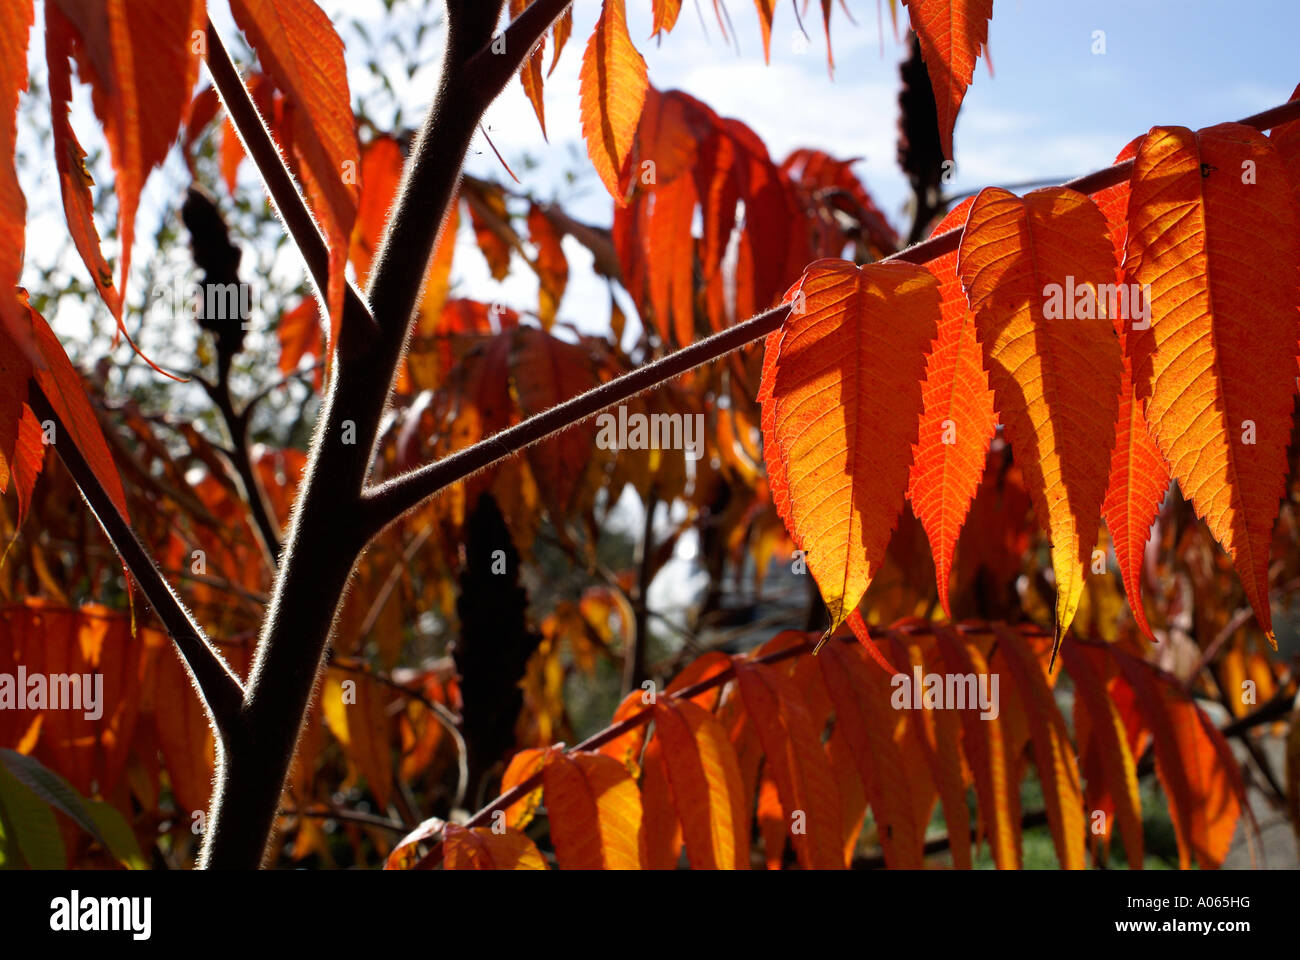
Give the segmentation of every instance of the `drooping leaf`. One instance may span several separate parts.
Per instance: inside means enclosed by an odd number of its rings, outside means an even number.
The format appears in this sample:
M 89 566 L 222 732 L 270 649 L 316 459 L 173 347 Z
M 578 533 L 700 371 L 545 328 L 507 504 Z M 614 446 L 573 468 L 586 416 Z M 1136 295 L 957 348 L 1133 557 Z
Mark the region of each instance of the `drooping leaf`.
M 28 40 L 34 17 L 32 0 L 19 0 L 0 9 L 0 333 L 7 334 L 22 353 L 32 349 L 24 310 L 13 301 L 11 292 L 18 286 L 22 269 L 25 243 L 26 203 L 17 175 L 15 156 L 17 133 L 17 112 L 20 94 L 26 91 L 28 79 L 27 60 Z M 12 439 L 5 436 L 7 417 L 12 413 L 0 400 L 0 461 L 12 455 Z M 0 491 L 6 485 L 0 472 Z
M 510 359 L 514 386 L 522 416 L 531 416 L 594 387 L 596 380 L 586 353 L 580 347 L 561 341 L 534 327 L 520 327 L 515 334 Z M 527 456 L 548 510 L 558 523 L 574 505 L 588 461 L 594 447 L 595 425 L 590 421 L 565 431 L 558 436 L 529 448 Z
M 961 748 L 961 728 L 954 704 L 946 704 L 951 709 L 907 711 L 911 724 L 912 742 L 918 746 L 931 781 L 938 791 L 945 821 L 949 827 L 950 848 L 956 869 L 971 869 L 971 840 Z M 921 676 L 942 675 L 942 670 L 929 668 L 940 666 L 938 651 L 932 646 L 924 650 L 918 638 L 894 632 L 890 637 L 899 662 L 907 664 L 915 681 L 919 668 Z M 967 704 L 966 709 L 974 709 L 979 704 Z
M 548 77 L 553 73 L 558 62 L 559 57 L 572 32 L 572 7 L 570 4 L 552 26 L 553 50 L 551 64 L 547 72 Z
M 1144 863 L 1142 819 L 1135 760 L 1129 747 L 1126 729 L 1118 709 L 1111 699 L 1101 674 L 1093 663 L 1100 658 L 1080 644 L 1069 642 L 1062 647 L 1064 664 L 1074 682 L 1077 693 L 1075 703 L 1076 717 L 1081 709 L 1087 713 L 1089 736 L 1097 739 L 1097 753 L 1109 797 L 1114 806 L 1123 835 L 1128 864 L 1134 869 L 1140 869 Z M 1081 737 L 1080 724 L 1076 719 L 1075 729 L 1076 737 Z M 1094 788 L 1089 782 L 1089 793 Z
M 748 867 L 748 838 L 740 834 L 738 829 L 744 818 L 740 808 L 742 785 L 738 763 L 725 731 L 714 717 L 700 706 L 685 700 L 660 699 L 654 707 L 655 735 L 662 744 L 662 760 L 673 802 L 676 806 L 690 863 L 694 869 L 744 869 Z
M 293 104 L 293 151 L 301 159 L 300 170 L 314 214 L 324 230 L 329 248 L 329 273 L 325 299 L 331 330 L 331 351 L 337 342 L 346 285 L 345 266 L 359 199 L 359 150 L 341 39 L 327 16 L 313 0 L 231 0 L 231 13 L 257 54 L 264 71 L 273 78 L 276 86 Z
M 682 0 L 653 0 L 653 36 L 658 36 L 662 32 L 671 32 L 681 11 Z
M 1219 868 L 1229 849 L 1245 800 L 1245 791 L 1237 761 L 1218 730 L 1195 702 L 1170 679 L 1143 662 L 1117 651 L 1116 656 L 1124 678 L 1134 691 L 1137 708 L 1152 735 L 1157 775 L 1169 806 L 1179 850 L 1180 868 L 1188 869 L 1193 855 L 1203 869 Z
M 956 250 L 926 264 L 939 281 L 941 306 L 938 335 L 927 358 L 923 392 L 924 404 L 909 477 L 908 495 L 915 513 L 925 528 L 933 554 L 940 603 L 950 618 L 949 592 L 957 541 L 984 471 L 989 446 L 996 431 L 997 417 L 974 321 L 957 273 Z M 932 231 L 932 236 L 961 227 L 974 201 L 973 197 L 954 208 Z
M 589 156 L 602 182 L 619 206 L 625 202 L 618 185 L 620 171 L 631 147 L 646 94 L 647 72 L 645 63 L 628 35 L 624 0 L 603 0 L 601 14 L 585 49 L 580 77 L 580 97 L 582 128 Z
M 45 450 L 44 435 L 42 427 L 29 406 L 24 404 L 19 422 L 14 451 L 12 473 L 18 503 L 17 522 L 21 524 L 30 507 L 36 479 L 43 467 Z
M 542 130 L 543 138 L 547 139 L 543 99 L 545 36 L 544 34 L 520 67 L 520 78 L 525 93 L 533 107 Z M 530 0 L 510 0 L 509 14 L 512 21 L 529 6 Z
M 1125 589 L 1136 624 L 1147 638 L 1154 640 L 1141 597 L 1142 568 L 1145 547 L 1160 506 L 1169 486 L 1169 471 L 1151 433 L 1134 390 L 1131 337 L 1128 331 L 1131 316 L 1140 308 L 1125 269 L 1117 265 L 1116 281 L 1119 285 L 1112 320 L 1119 336 L 1124 359 L 1116 431 L 1116 444 L 1112 454 L 1110 476 L 1102 511 L 1115 551 Z M 1092 195 L 1109 226 L 1118 265 L 1124 260 L 1127 232 L 1128 180 Z M 1130 142 L 1116 158 L 1117 163 L 1135 156 L 1140 137 Z
M 777 786 L 785 814 L 783 818 L 786 832 L 791 833 L 800 864 L 806 869 L 839 869 L 844 867 L 839 824 L 839 799 L 833 774 L 820 740 L 820 733 L 795 683 L 783 671 L 771 666 L 738 660 L 734 667 L 746 715 L 757 733 L 772 778 Z M 791 829 L 802 825 L 803 832 Z
M 129 274 L 137 208 L 146 177 L 165 159 L 184 119 L 198 72 L 198 50 L 193 37 L 202 31 L 204 5 L 196 0 L 107 0 L 101 4 L 76 0 L 54 0 L 46 5 L 47 45 L 56 156 L 60 171 L 68 223 L 91 275 L 123 332 L 122 301 Z M 95 235 L 83 155 L 66 116 L 70 91 L 68 55 L 76 56 L 79 77 L 91 86 L 91 102 L 109 145 L 115 176 L 120 247 L 119 284 L 114 288 Z
M 45 368 L 35 367 L 31 373 L 84 459 L 123 517 L 129 519 L 125 493 L 116 467 L 99 423 L 84 390 L 80 376 L 72 365 L 57 338 L 44 319 L 24 301 L 38 352 Z
M 466 192 L 469 199 L 468 207 L 477 243 L 487 263 L 493 280 L 503 281 L 509 273 L 512 249 L 518 244 L 518 238 L 510 222 L 503 189 L 496 185 L 484 184 Z
M 378 136 L 368 142 L 362 150 L 360 159 L 361 187 L 357 216 L 351 235 L 350 258 L 357 272 L 358 279 L 364 288 L 387 221 L 389 210 L 396 195 L 404 163 L 400 144 L 392 136 Z
M 887 865 L 897 868 L 921 868 L 925 826 L 915 824 L 909 803 L 904 759 L 891 733 L 901 719 L 889 704 L 889 673 L 865 660 L 863 654 L 850 645 L 831 642 L 815 658 L 836 713 L 836 731 L 844 737 L 858 770 L 877 823 L 888 825 L 879 836 Z
M 977 58 L 987 43 L 989 21 L 992 15 L 993 0 L 903 0 L 909 11 L 912 29 L 916 32 L 934 91 L 944 155 L 953 160 L 952 132 L 967 88 L 972 81 Z
M 642 816 L 640 793 L 625 767 L 610 757 L 594 753 L 567 755 L 552 753 L 544 771 L 544 794 L 556 855 L 561 869 L 637 869 L 640 865 L 639 837 Z
M 483 827 L 466 828 L 454 823 L 447 823 L 443 833 L 445 869 L 504 870 L 543 870 L 548 869 L 540 852 L 526 835 L 509 829 L 500 834 Z
M 771 36 L 775 7 L 775 0 L 755 0 L 755 4 L 760 26 L 763 44 L 765 61 L 770 63 L 771 41 Z
M 832 629 L 838 627 L 856 607 L 880 564 L 902 505 L 922 404 L 921 382 L 925 356 L 935 335 L 939 303 L 938 282 L 926 269 L 896 262 L 858 267 L 845 261 L 824 260 L 812 264 L 787 298 L 793 306 L 782 328 L 768 337 L 760 391 L 765 456 L 774 501 L 797 547 L 807 551 L 808 563 L 831 614 Z
M 1016 691 L 1027 715 L 1034 758 L 1043 790 L 1049 823 L 1059 862 L 1064 869 L 1081 869 L 1085 867 L 1085 840 L 1086 830 L 1081 787 L 1074 752 L 1062 717 L 1056 706 L 1039 660 L 1016 631 L 998 626 L 997 653 L 1009 667 Z
M 550 329 L 555 319 L 559 304 L 568 283 L 569 266 L 561 244 L 561 238 L 550 218 L 542 208 L 533 203 L 528 214 L 529 238 L 537 249 L 534 267 L 539 279 L 539 318 L 544 329 Z
M 1268 592 L 1270 538 L 1287 477 L 1295 389 L 1292 379 L 1267 372 L 1297 369 L 1300 237 L 1286 173 L 1272 145 L 1257 130 L 1237 124 L 1223 124 L 1196 132 L 1180 127 L 1155 127 L 1145 136 L 1135 158 L 1128 211 L 1127 272 L 1134 282 L 1151 287 L 1151 324 L 1132 337 L 1135 388 L 1155 439 L 1183 493 L 1234 562 L 1260 626 L 1274 643 Z
M 349 759 L 365 780 L 381 809 L 387 808 L 392 785 L 392 762 L 389 731 L 390 723 L 387 707 L 392 698 L 392 690 L 363 672 L 333 667 L 326 675 L 321 695 L 324 720 L 330 730 L 343 746 Z
M 70 59 L 75 41 L 74 28 L 60 11 L 58 4 L 49 2 L 45 9 L 45 44 L 51 104 L 51 124 L 56 163 L 66 220 L 73 243 L 86 266 L 98 292 L 116 319 L 121 315 L 121 293 L 114 283 L 112 270 L 102 252 L 98 230 L 94 221 L 93 202 L 90 191 L 93 180 L 85 165 L 86 154 L 71 127 L 70 106 L 72 95 Z
M 304 357 L 310 354 L 320 358 L 323 351 L 323 340 L 318 301 L 313 297 L 307 296 L 297 306 L 281 315 L 276 331 L 280 349 L 278 368 L 282 374 L 289 374 L 296 370 Z
M 1113 441 L 1123 363 L 1112 322 L 1098 314 L 1096 292 L 1115 278 L 1114 256 L 1104 217 L 1088 197 L 1063 187 L 1032 191 L 1022 199 L 1000 188 L 985 188 L 974 200 L 959 250 L 958 269 L 971 306 L 997 408 L 1041 523 L 1050 536 L 1057 597 L 1055 616 L 1057 645 L 1075 615 L 1097 536 Z
M 961 710 L 960 715 L 962 730 L 962 747 L 973 776 L 978 808 L 996 865 L 1000 870 L 1020 867 L 1020 851 L 1013 799 L 1019 790 L 1018 781 L 1011 779 L 1007 767 L 1003 730 L 1000 715 L 984 717 L 974 710 Z M 961 676 L 989 676 L 988 666 L 982 653 L 972 644 L 967 644 L 948 627 L 940 626 L 935 629 L 940 657 L 948 673 Z
M 692 179 L 688 177 L 678 177 L 653 192 L 646 238 L 649 246 L 646 267 L 650 298 L 655 326 L 664 341 L 686 346 L 694 340 L 694 243 L 691 228 L 697 200 Z

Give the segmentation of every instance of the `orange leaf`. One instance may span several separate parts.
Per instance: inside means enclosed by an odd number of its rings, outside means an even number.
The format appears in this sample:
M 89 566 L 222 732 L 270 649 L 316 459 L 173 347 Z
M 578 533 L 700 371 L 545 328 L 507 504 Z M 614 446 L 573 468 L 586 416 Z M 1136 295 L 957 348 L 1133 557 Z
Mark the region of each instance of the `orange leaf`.
M 94 411 L 86 395 L 80 375 L 72 365 L 56 336 L 39 313 L 27 305 L 30 327 L 45 368 L 33 367 L 32 374 L 86 462 L 123 517 L 129 519 L 126 499 L 120 476 Z
M 23 403 L 14 450 L 12 474 L 17 497 L 17 525 L 21 524 L 31 504 L 35 481 L 43 466 L 45 448 L 43 431 L 41 425 L 28 405 Z
M 992 15 L 993 0 L 905 0 L 934 92 L 938 115 L 941 144 L 945 157 L 953 159 L 952 132 L 967 88 L 972 81 L 977 58 L 987 43 L 989 21 Z
M 337 342 L 346 285 L 345 270 L 349 241 L 358 206 L 359 151 L 341 40 L 328 17 L 313 0 L 231 0 L 231 13 L 255 50 L 264 70 L 293 105 L 293 149 L 302 161 L 300 170 L 314 214 L 323 228 L 329 247 L 329 274 L 325 300 L 330 320 L 330 350 Z
M 889 673 L 864 659 L 863 653 L 850 645 L 831 642 L 814 660 L 820 665 L 822 678 L 836 713 L 835 733 L 842 735 L 856 764 L 877 824 L 888 825 L 879 835 L 887 865 L 894 868 L 915 869 L 921 867 L 925 825 L 914 822 L 908 799 L 908 785 L 904 765 L 906 761 L 893 737 L 893 732 L 901 717 L 889 707 Z
M 694 340 L 694 240 L 691 229 L 697 199 L 692 178 L 681 176 L 659 186 L 651 196 L 649 222 L 646 233 L 646 270 L 655 327 L 664 343 L 675 341 L 681 346 L 687 345 Z
M 975 199 L 959 249 L 958 270 L 976 318 L 976 329 L 1006 436 L 1022 468 L 1039 522 L 1048 530 L 1057 594 L 1055 617 L 1057 644 L 1075 616 L 1098 531 L 1117 416 L 1122 360 L 1113 325 L 1096 310 L 1096 290 L 1115 279 L 1114 256 L 1104 217 L 1088 197 L 1063 187 L 1032 191 L 1022 199 L 1000 188 L 985 188 Z
M 655 737 L 662 742 L 662 759 L 673 801 L 681 823 L 688 857 L 694 869 L 746 869 L 748 865 L 748 838 L 738 831 L 745 818 L 740 806 L 743 789 L 738 763 L 725 731 L 709 712 L 689 701 L 663 699 L 654 707 Z
M 983 717 L 975 710 L 961 710 L 960 715 L 962 730 L 962 747 L 972 774 L 981 818 L 990 837 L 991 851 L 998 869 L 1014 869 L 1020 867 L 1020 851 L 1012 799 L 1018 796 L 1018 783 L 1008 775 L 1003 733 L 1000 716 Z M 936 628 L 939 653 L 948 674 L 986 676 L 989 670 L 982 653 L 974 644 L 968 644 L 947 627 Z
M 1028 647 L 1019 633 L 999 625 L 996 629 L 998 640 L 997 651 L 1009 666 L 1018 696 L 1026 711 L 1029 724 L 1035 762 L 1043 790 L 1049 824 L 1061 866 L 1066 869 L 1081 869 L 1085 867 L 1085 847 L 1086 829 L 1081 788 L 1074 752 L 1062 717 L 1057 707 L 1038 658 Z
M 1180 690 L 1175 681 L 1134 658 L 1116 650 L 1115 654 L 1124 676 L 1136 694 L 1136 705 L 1153 736 L 1157 776 L 1167 799 L 1179 849 L 1180 868 L 1188 869 L 1192 854 L 1203 869 L 1219 868 L 1228 851 L 1245 801 L 1244 787 L 1236 759 L 1218 730 L 1194 701 Z
M 618 187 L 620 171 L 631 147 L 645 97 L 648 83 L 645 63 L 628 35 L 624 0 L 603 0 L 602 11 L 584 52 L 580 78 L 581 123 L 589 155 L 600 178 L 618 205 L 626 203 Z
M 537 249 L 534 267 L 539 279 L 539 318 L 544 329 L 550 329 L 555 319 L 559 304 L 568 282 L 569 266 L 561 245 L 560 235 L 543 209 L 535 204 L 531 204 L 528 216 L 529 238 Z
M 636 869 L 640 867 L 639 838 L 642 816 L 640 792 L 624 766 L 615 759 L 596 753 L 566 755 L 554 753 L 544 770 L 544 793 L 557 860 L 562 869 Z
M 307 296 L 294 308 L 282 314 L 276 330 L 280 351 L 278 368 L 282 374 L 288 374 L 297 369 L 303 357 L 310 353 L 320 359 L 323 349 L 318 302 L 314 297 Z
M 51 105 L 51 122 L 56 164 L 65 214 L 71 237 L 101 297 L 120 324 L 121 295 L 114 285 L 112 271 L 102 253 L 98 231 L 94 221 L 93 202 L 90 191 L 93 181 L 85 165 L 86 154 L 73 132 L 69 117 L 72 96 L 70 59 L 75 41 L 73 27 L 60 12 L 58 4 L 50 2 L 45 7 L 45 42 Z
M 775 0 L 755 0 L 756 9 L 759 20 L 764 49 L 765 61 L 770 63 L 771 34 L 774 15 Z
M 46 5 L 47 46 L 56 151 L 67 218 L 81 255 L 123 333 L 122 299 L 129 275 L 135 220 L 141 192 L 148 174 L 165 160 L 190 105 L 190 95 L 198 75 L 198 57 L 193 35 L 202 31 L 204 5 L 196 0 L 112 0 L 101 3 L 54 0 Z M 82 151 L 72 133 L 67 114 L 70 89 L 68 54 L 76 55 L 79 76 L 91 86 L 92 106 L 107 139 L 114 168 L 121 254 L 118 289 L 113 289 L 95 234 Z
M 984 471 L 988 450 L 996 429 L 997 418 L 972 314 L 957 274 L 956 250 L 926 264 L 939 281 L 941 306 L 938 335 L 928 356 L 923 390 L 924 404 L 909 479 L 908 495 L 915 513 L 925 529 L 932 548 L 940 603 L 950 619 L 949 590 L 957 541 Z M 932 236 L 963 226 L 974 198 L 955 207 L 932 231 Z
M 15 472 L 20 430 L 27 394 L 27 385 L 31 368 L 27 358 L 11 345 L 7 335 L 0 330 L 0 493 L 7 492 L 11 475 Z
M 351 238 L 350 258 L 355 266 L 358 278 L 363 286 L 370 272 L 372 262 L 387 222 L 388 213 L 400 182 L 404 161 L 400 145 L 392 136 L 377 136 L 364 146 L 361 155 L 361 190 L 357 215 Z
M 1117 298 L 1115 316 L 1111 317 L 1121 341 L 1123 364 L 1116 433 L 1106 497 L 1101 508 L 1113 544 L 1127 596 L 1138 628 L 1150 639 L 1154 640 L 1141 598 L 1141 576 L 1145 547 L 1170 481 L 1168 469 L 1150 431 L 1140 403 L 1135 396 L 1132 372 L 1132 346 L 1125 328 L 1130 316 L 1137 308 L 1125 269 L 1117 267 L 1116 280 L 1127 293 Z M 1128 180 L 1098 192 L 1092 197 L 1107 218 L 1118 264 L 1123 260 L 1127 230 Z M 1136 138 L 1115 158 L 1117 163 L 1134 157 L 1140 138 Z
M 683 847 L 682 824 L 674 803 L 664 759 L 664 745 L 659 739 L 652 738 L 644 750 L 643 761 L 644 774 L 641 778 L 642 826 L 640 838 L 641 869 L 656 870 L 672 870 L 677 868 Z
M 493 280 L 503 281 L 509 273 L 512 247 L 517 237 L 511 226 L 503 189 L 498 186 L 488 184 L 473 192 L 468 207 L 477 243 L 486 260 Z
M 921 384 L 925 355 L 936 332 L 935 317 L 939 311 L 938 282 L 925 268 L 894 262 L 857 267 L 847 261 L 821 260 L 812 264 L 787 297 L 793 306 L 782 328 L 768 337 L 759 396 L 769 480 L 777 509 L 798 548 L 807 550 L 809 567 L 830 610 L 832 630 L 840 625 L 856 607 L 880 565 L 903 504 L 911 453 L 922 408 Z
M 152 666 L 151 672 L 153 683 L 150 692 L 156 732 L 176 804 L 188 828 L 193 811 L 205 811 L 211 794 L 215 761 L 214 742 L 203 705 L 195 693 L 188 671 L 168 638 L 150 631 L 144 635 Z
M 419 334 L 427 334 L 439 321 L 450 290 L 450 275 L 455 249 L 455 244 L 460 222 L 460 201 L 453 201 L 448 207 L 430 262 L 428 272 L 421 297 Z
M 924 710 L 908 710 L 913 736 L 940 797 L 945 821 L 949 827 L 950 849 L 956 869 L 971 869 L 971 843 L 969 817 L 966 801 L 966 781 L 963 775 L 959 722 L 955 709 Z M 923 650 L 918 638 L 891 633 L 900 662 L 908 664 L 915 679 L 919 668 L 921 677 L 941 671 L 926 668 L 936 666 L 937 652 L 932 648 Z M 975 705 L 967 704 L 968 710 Z
M 540 852 L 526 835 L 509 829 L 499 835 L 487 827 L 466 828 L 454 823 L 447 823 L 443 832 L 444 858 L 445 869 L 502 870 L 544 870 L 548 869 Z
M 552 27 L 552 37 L 554 44 L 551 64 L 547 72 L 548 77 L 554 72 L 560 55 L 572 32 L 572 5 L 568 5 Z
M 7 332 L 22 352 L 31 352 L 32 344 L 23 310 L 14 303 L 10 293 L 20 282 L 25 242 L 26 203 L 17 175 L 15 159 L 19 94 L 27 90 L 27 47 L 34 16 L 31 0 L 21 0 L 16 3 L 6 3 L 0 13 L 0 295 L 0 332 Z M 0 460 L 11 455 L 13 446 L 3 436 L 6 417 L 15 411 L 0 409 Z M 0 481 L 0 491 L 6 484 Z
M 531 416 L 596 386 L 597 381 L 586 351 L 578 346 L 561 341 L 534 327 L 520 327 L 516 332 L 510 358 L 513 383 L 523 417 Z M 527 456 L 543 498 L 554 521 L 559 525 L 572 507 L 594 446 L 595 425 L 590 420 L 528 449 Z
M 392 698 L 392 690 L 367 674 L 332 666 L 326 675 L 321 695 L 321 704 L 326 725 L 343 746 L 348 758 L 365 780 L 381 809 L 386 809 L 392 787 L 392 759 L 389 734 L 390 720 L 387 708 Z
M 1065 666 L 1074 682 L 1076 691 L 1075 710 L 1084 709 L 1088 717 L 1088 729 L 1097 742 L 1097 755 L 1109 797 L 1114 805 L 1123 834 L 1127 861 L 1131 868 L 1140 869 L 1144 863 L 1143 838 L 1139 792 L 1135 761 L 1129 747 L 1127 731 L 1099 671 L 1093 664 L 1096 652 L 1070 641 L 1061 648 Z M 1081 726 L 1076 720 L 1076 737 Z
M 757 733 L 772 779 L 776 782 L 785 814 L 785 826 L 787 834 L 799 823 L 803 832 L 794 831 L 793 841 L 799 862 L 806 869 L 838 869 L 844 866 L 841 842 L 840 803 L 833 774 L 819 736 L 821 731 L 811 715 L 794 681 L 780 670 L 767 665 L 737 660 L 734 666 L 746 714 Z
M 529 748 L 517 752 L 511 759 L 502 778 L 500 786 L 500 793 L 505 794 L 529 778 L 541 769 L 546 761 L 548 751 L 543 748 Z M 504 810 L 504 822 L 508 827 L 521 830 L 532 820 L 542 801 L 542 787 L 538 786 Z
M 661 32 L 671 32 L 681 12 L 682 0 L 653 0 L 653 31 L 652 36 L 656 36 Z
M 1286 169 L 1297 208 L 1300 208 L 1300 120 L 1294 120 L 1275 127 L 1270 133 L 1269 138 L 1281 158 Z M 1297 85 L 1288 102 L 1300 101 L 1300 85 Z
M 1297 367 L 1300 237 L 1285 170 L 1270 142 L 1254 129 L 1237 124 L 1222 124 L 1195 133 L 1183 127 L 1152 128 L 1139 147 L 1131 180 L 1126 270 L 1136 283 L 1151 285 L 1151 325 L 1133 338 L 1134 382 L 1154 437 L 1182 491 L 1232 558 L 1262 630 L 1274 642 L 1268 594 L 1270 536 L 1286 480 L 1295 388 L 1293 378 L 1271 375 L 1284 369 L 1294 373 Z
M 543 35 L 520 68 L 520 79 L 526 95 L 530 101 L 538 118 L 545 139 L 547 139 L 544 111 L 543 96 L 545 36 Z M 529 6 L 530 0 L 510 0 L 509 14 L 512 21 Z

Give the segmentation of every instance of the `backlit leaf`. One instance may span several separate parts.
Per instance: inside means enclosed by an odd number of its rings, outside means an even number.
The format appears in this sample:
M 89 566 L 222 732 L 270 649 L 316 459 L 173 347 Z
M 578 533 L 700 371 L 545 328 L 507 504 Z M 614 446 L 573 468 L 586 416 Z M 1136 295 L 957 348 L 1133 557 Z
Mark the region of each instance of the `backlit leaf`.
M 1223 124 L 1197 132 L 1179 127 L 1153 127 L 1138 149 L 1131 182 L 1126 270 L 1136 283 L 1151 285 L 1151 325 L 1133 336 L 1134 383 L 1152 433 L 1182 492 L 1232 558 L 1262 630 L 1273 640 L 1268 584 L 1270 538 L 1286 479 L 1295 389 L 1293 377 L 1277 374 L 1297 367 L 1300 237 L 1285 170 L 1269 141 L 1254 129 L 1237 124 Z
M 903 263 L 872 264 L 859 268 L 846 261 L 822 260 L 811 265 L 787 298 L 793 306 L 782 328 L 768 337 L 760 391 L 765 459 L 776 506 L 797 547 L 807 551 L 808 565 L 829 608 L 833 630 L 854 610 L 880 565 L 902 505 L 922 404 L 921 380 L 926 354 L 935 335 L 939 303 L 938 283 L 928 270 Z
M 997 408 L 1040 521 L 1050 536 L 1057 597 L 1055 617 L 1057 644 L 1075 616 L 1097 537 L 1117 414 L 1122 358 L 1113 325 L 1097 311 L 1096 290 L 1115 279 L 1114 256 L 1104 217 L 1088 197 L 1063 187 L 1037 190 L 1021 198 L 999 188 L 985 188 L 974 200 L 959 250 L 958 269 L 972 310 Z
M 644 100 L 648 81 L 645 63 L 628 35 L 624 0 L 603 0 L 601 14 L 584 52 L 580 81 L 581 120 L 589 156 L 602 182 L 619 206 L 625 202 L 618 185 L 620 171 L 631 147 Z
M 926 264 L 939 281 L 941 304 L 938 335 L 927 358 L 923 390 L 924 404 L 910 471 L 908 493 L 915 514 L 925 528 L 933 554 L 940 603 L 951 618 L 949 592 L 957 541 L 984 471 L 988 449 L 995 432 L 997 418 L 972 314 L 957 274 L 957 254 L 955 250 Z M 970 199 L 955 207 L 932 231 L 932 236 L 962 227 L 974 199 Z
M 916 32 L 933 89 L 938 113 L 940 137 L 945 157 L 953 159 L 952 132 L 967 88 L 972 81 L 976 60 L 987 42 L 989 21 L 992 15 L 993 0 L 903 0 L 910 13 L 912 29 Z

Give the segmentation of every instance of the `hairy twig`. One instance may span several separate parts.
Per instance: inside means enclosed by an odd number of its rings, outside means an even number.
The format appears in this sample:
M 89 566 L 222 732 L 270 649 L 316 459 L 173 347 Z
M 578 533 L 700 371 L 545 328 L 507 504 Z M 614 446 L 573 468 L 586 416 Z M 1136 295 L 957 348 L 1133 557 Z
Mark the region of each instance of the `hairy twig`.
M 102 486 L 36 380 L 32 378 L 28 384 L 28 402 L 39 420 L 53 422 L 55 430 L 55 449 L 81 491 L 92 512 L 123 559 L 128 569 L 174 642 L 194 681 L 220 739 L 228 735 L 237 723 L 243 692 L 239 678 L 212 644 L 159 570 L 152 557 Z

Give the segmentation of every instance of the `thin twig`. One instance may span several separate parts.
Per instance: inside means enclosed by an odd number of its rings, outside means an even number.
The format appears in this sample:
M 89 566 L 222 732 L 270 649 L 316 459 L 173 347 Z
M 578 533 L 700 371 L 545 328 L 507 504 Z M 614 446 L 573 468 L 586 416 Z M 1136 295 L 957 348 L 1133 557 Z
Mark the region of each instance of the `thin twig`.
M 55 449 L 79 488 L 87 503 L 177 647 L 197 686 L 210 718 L 219 734 L 227 734 L 238 723 L 243 697 L 243 689 L 239 678 L 212 644 L 159 570 L 152 557 L 102 485 L 36 380 L 32 377 L 28 384 L 28 402 L 39 421 L 52 421 L 55 431 Z

